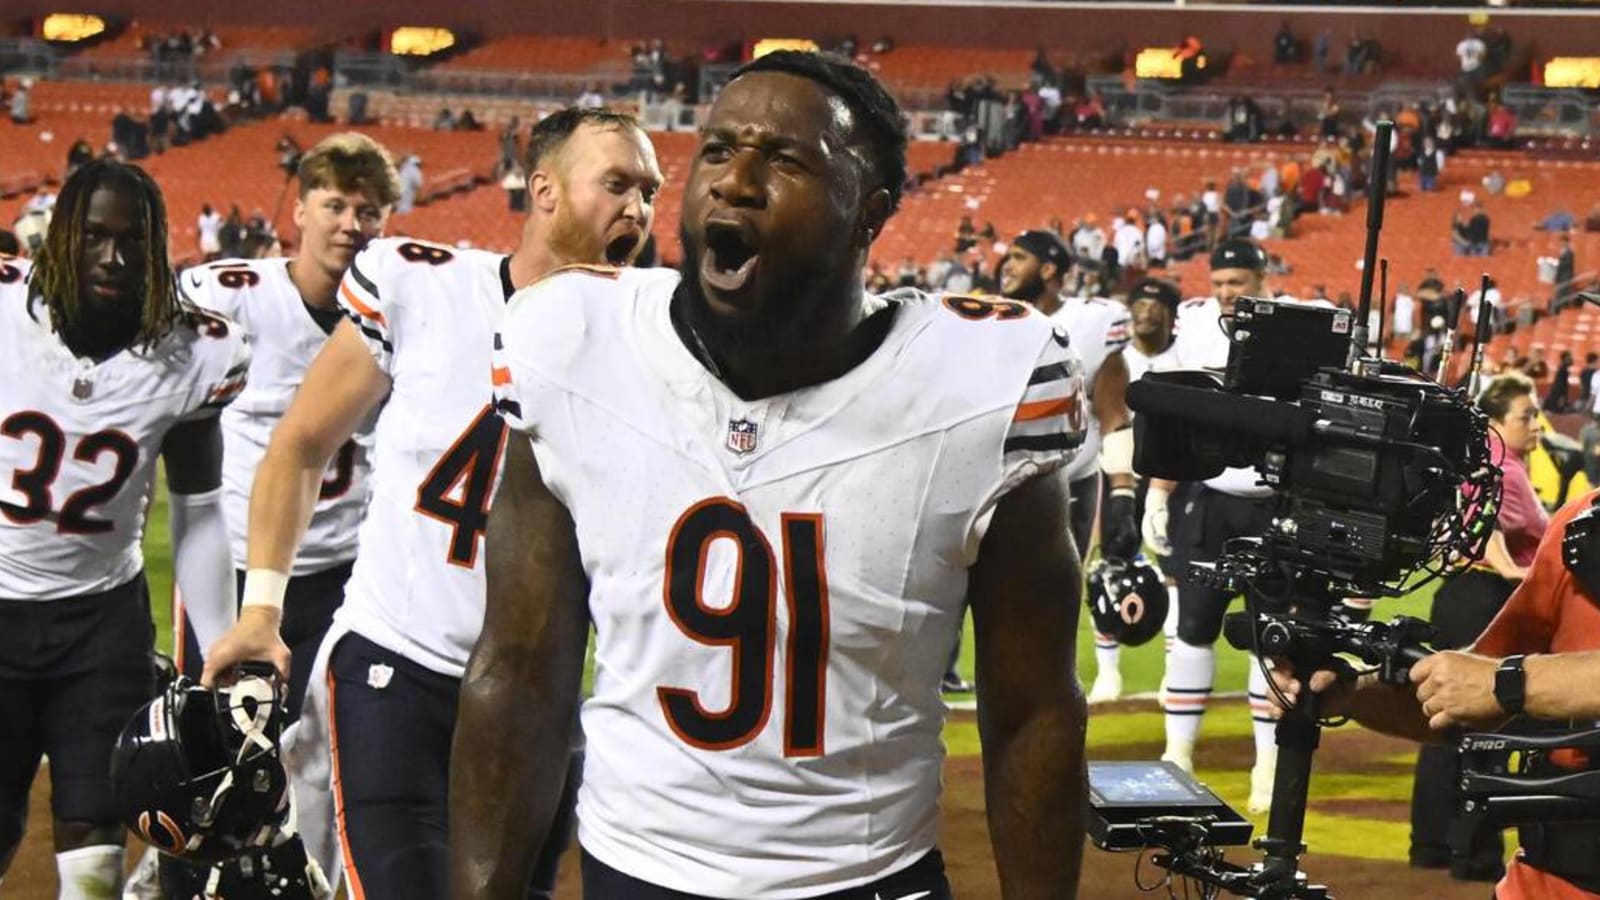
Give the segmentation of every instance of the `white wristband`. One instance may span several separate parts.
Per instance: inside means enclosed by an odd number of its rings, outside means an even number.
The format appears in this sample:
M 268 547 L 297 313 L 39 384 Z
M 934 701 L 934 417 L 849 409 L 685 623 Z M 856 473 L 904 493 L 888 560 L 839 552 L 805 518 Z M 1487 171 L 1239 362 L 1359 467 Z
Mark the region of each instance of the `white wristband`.
M 264 568 L 252 568 L 247 571 L 245 578 L 241 604 L 241 608 L 248 608 L 253 606 L 268 607 L 282 612 L 289 577 L 286 573 Z

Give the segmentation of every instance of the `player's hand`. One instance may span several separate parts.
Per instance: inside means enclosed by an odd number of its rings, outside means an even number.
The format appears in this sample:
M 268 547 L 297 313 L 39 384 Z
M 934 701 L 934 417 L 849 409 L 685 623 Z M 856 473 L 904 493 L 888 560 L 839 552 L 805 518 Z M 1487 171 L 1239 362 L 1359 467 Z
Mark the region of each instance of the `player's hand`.
M 1411 681 L 1417 685 L 1416 695 L 1430 728 L 1440 730 L 1454 726 L 1482 726 L 1498 724 L 1508 715 L 1500 706 L 1493 693 L 1495 671 L 1500 663 L 1498 659 L 1457 651 L 1442 651 L 1431 655 L 1413 665 L 1410 670 Z
M 1152 484 L 1147 492 L 1145 503 L 1145 511 L 1142 524 L 1142 534 L 1145 545 L 1154 553 L 1161 556 L 1170 556 L 1173 551 L 1167 536 L 1168 526 L 1168 501 L 1171 491 Z
M 255 660 L 270 662 L 286 682 L 289 676 L 290 651 L 280 635 L 281 611 L 261 606 L 248 606 L 240 611 L 238 622 L 211 646 L 205 657 L 201 684 L 208 687 L 214 686 L 218 678 L 241 662 Z
M 1102 511 L 1101 534 L 1101 553 L 1108 559 L 1123 561 L 1130 560 L 1139 553 L 1141 536 L 1136 514 L 1136 501 L 1133 487 L 1119 487 L 1112 490 Z

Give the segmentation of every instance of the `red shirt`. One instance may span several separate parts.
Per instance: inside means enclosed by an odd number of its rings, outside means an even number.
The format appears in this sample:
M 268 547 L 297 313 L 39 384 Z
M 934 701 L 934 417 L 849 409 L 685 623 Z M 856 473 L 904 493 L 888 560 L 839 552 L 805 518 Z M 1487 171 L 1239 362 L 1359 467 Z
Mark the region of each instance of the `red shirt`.
M 1526 577 L 1472 648 L 1477 653 L 1497 657 L 1521 653 L 1557 653 L 1600 649 L 1600 604 L 1567 570 L 1562 561 L 1562 541 L 1568 521 L 1592 506 L 1600 490 L 1595 490 L 1568 502 L 1551 519 Z M 1570 883 L 1522 863 L 1520 853 L 1507 867 L 1507 873 L 1496 889 L 1497 900 L 1600 900 L 1600 896 L 1580 889 Z

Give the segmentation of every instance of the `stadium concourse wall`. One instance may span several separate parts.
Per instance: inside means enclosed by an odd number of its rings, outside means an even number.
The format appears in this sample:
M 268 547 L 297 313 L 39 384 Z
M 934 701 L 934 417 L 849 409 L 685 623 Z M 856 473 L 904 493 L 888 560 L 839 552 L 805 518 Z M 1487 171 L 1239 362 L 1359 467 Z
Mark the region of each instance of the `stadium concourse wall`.
M 864 43 L 887 34 L 903 45 L 1005 49 L 1045 47 L 1055 51 L 1087 51 L 1175 44 L 1184 34 L 1199 34 L 1208 46 L 1221 50 L 1237 49 L 1266 61 L 1279 21 L 1286 21 L 1303 40 L 1330 28 L 1337 53 L 1354 34 L 1372 38 L 1408 59 L 1453 67 L 1455 45 L 1469 29 L 1468 15 L 1479 11 L 1540 57 L 1594 54 L 1600 21 L 1600 2 L 1587 0 L 1562 9 L 1417 8 L 1236 5 L 1162 5 L 1024 0 L 970 2 L 891 0 L 863 3 L 834 0 L 473 0 L 415 0 L 384 7 L 367 3 L 331 4 L 321 0 L 278 0 L 267 5 L 214 0 L 102 0 L 94 5 L 98 14 L 167 22 L 204 21 L 216 25 L 281 25 L 287 21 L 328 34 L 354 34 L 403 23 L 458 28 L 486 37 L 530 33 L 626 40 L 657 36 L 675 42 L 707 44 L 772 37 L 858 36 Z M 11 16 L 41 16 L 62 7 L 51 0 L 10 0 Z

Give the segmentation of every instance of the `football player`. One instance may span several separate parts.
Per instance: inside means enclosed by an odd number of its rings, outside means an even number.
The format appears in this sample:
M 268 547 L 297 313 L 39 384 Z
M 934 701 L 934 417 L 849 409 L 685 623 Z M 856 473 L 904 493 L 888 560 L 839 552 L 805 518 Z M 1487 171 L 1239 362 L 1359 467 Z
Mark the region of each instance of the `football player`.
M 250 487 L 273 430 L 289 406 L 312 360 L 344 314 L 336 301 L 339 284 L 355 255 L 383 230 L 399 194 L 399 179 L 388 151 L 365 135 L 344 132 L 325 139 L 300 158 L 294 220 L 300 235 L 298 253 L 293 259 L 225 260 L 188 270 L 180 280 L 187 297 L 248 327 L 254 350 L 248 386 L 222 416 L 224 447 L 223 505 L 238 585 L 243 589 Z M 328 785 L 326 733 L 319 679 L 313 682 L 313 663 L 342 596 L 356 554 L 357 532 L 367 500 L 371 430 L 366 423 L 338 450 L 319 487 L 312 518 L 291 566 L 281 632 L 292 653 L 286 703 L 289 723 L 282 740 L 302 838 L 321 866 L 337 880 L 338 849 Z M 190 678 L 201 677 L 200 653 L 195 637 L 178 615 L 180 664 Z M 310 716 L 302 728 L 298 722 L 304 704 Z M 305 703 L 310 684 L 314 702 Z
M 1178 605 L 1175 640 L 1169 643 L 1161 694 L 1166 730 L 1164 758 L 1192 773 L 1194 748 L 1213 685 L 1216 666 L 1214 645 L 1220 635 L 1224 616 L 1234 594 L 1187 579 L 1183 570 L 1189 563 L 1215 561 L 1229 537 L 1263 534 L 1270 520 L 1273 493 L 1253 467 L 1231 468 L 1202 484 L 1177 485 L 1164 479 L 1151 479 L 1146 498 L 1143 527 L 1146 544 L 1169 560 L 1167 571 L 1178 579 Z M 1271 297 L 1265 281 L 1266 253 L 1247 237 L 1220 242 L 1210 257 L 1211 296 L 1187 300 L 1179 306 L 1172 350 L 1178 368 L 1225 368 L 1231 343 L 1221 320 L 1230 316 L 1239 297 Z M 1253 657 L 1249 669 L 1248 688 L 1256 750 L 1248 806 L 1252 813 L 1266 812 L 1269 807 L 1276 763 L 1275 722 L 1264 673 Z M 1180 499 L 1169 521 L 1169 499 L 1177 486 Z
M 1110 486 L 1101 529 L 1101 552 L 1107 559 L 1129 561 L 1139 552 L 1139 521 L 1136 514 L 1132 423 L 1124 400 L 1129 373 L 1122 354 L 1130 339 L 1129 308 L 1110 299 L 1070 295 L 1062 289 L 1073 259 L 1065 243 L 1052 232 L 1033 229 L 1012 240 L 1001 268 L 1001 294 L 1026 303 L 1041 311 L 1069 334 L 1082 363 L 1091 412 L 1084 445 L 1068 470 L 1072 507 L 1072 534 L 1081 554 L 1087 553 L 1101 495 L 1101 472 Z M 1097 674 L 1087 699 L 1091 703 L 1117 700 L 1122 691 L 1117 638 L 1097 630 L 1095 640 Z
M 1072 672 L 1080 580 L 1061 470 L 1083 440 L 1081 371 L 1066 334 L 1021 303 L 905 293 L 866 296 L 861 275 L 870 245 L 896 207 L 905 174 L 905 127 L 897 104 L 871 75 L 843 59 L 781 51 L 747 64 L 717 97 L 694 160 L 682 211 L 682 270 L 565 272 L 520 294 L 502 325 L 495 377 L 513 436 L 489 526 L 489 611 L 463 687 L 451 786 L 452 897 L 517 898 L 558 810 L 591 622 L 596 634 L 594 694 L 581 709 L 587 749 L 579 809 L 587 897 L 950 897 L 937 842 L 944 711 L 938 688 L 948 646 L 969 602 L 975 618 L 979 709 L 990 826 L 1000 882 L 1009 896 L 1075 897 L 1083 841 L 1085 704 Z
M 530 214 L 517 250 L 509 256 L 404 239 L 380 239 L 358 254 L 338 290 L 349 320 L 340 323 L 309 369 L 302 388 L 272 436 L 251 494 L 247 568 L 239 626 L 211 650 L 206 678 L 241 659 L 270 659 L 286 670 L 289 653 L 279 633 L 292 561 L 310 519 L 330 460 L 375 411 L 371 499 L 361 529 L 354 567 L 327 643 L 333 777 L 348 888 L 353 896 L 437 899 L 445 894 L 446 789 L 459 681 L 483 621 L 484 587 L 481 547 L 489 497 L 505 441 L 505 426 L 491 405 L 490 357 L 495 330 L 511 293 L 563 264 L 629 263 L 644 245 L 662 178 L 652 146 L 633 118 L 609 111 L 568 109 L 535 125 L 529 149 Z M 557 832 L 543 848 L 543 861 L 532 881 L 542 894 L 551 891 L 565 834 Z M 564 758 L 555 766 L 558 779 L 569 769 Z
M 138 167 L 100 159 L 86 163 L 67 180 L 35 263 L 0 259 L 0 599 L 0 718 L 8 727 L 0 746 L 0 876 L 22 839 L 30 787 L 43 754 L 50 760 L 54 838 L 61 898 L 115 897 L 122 883 L 124 831 L 111 795 L 110 751 L 125 722 L 154 693 L 153 628 L 140 543 L 158 455 L 164 460 L 170 499 L 174 574 L 202 638 L 217 639 L 233 621 L 232 578 L 220 502 L 222 439 L 218 414 L 245 385 L 250 351 L 242 330 L 224 317 L 185 304 L 169 264 L 166 209 L 156 183 Z

